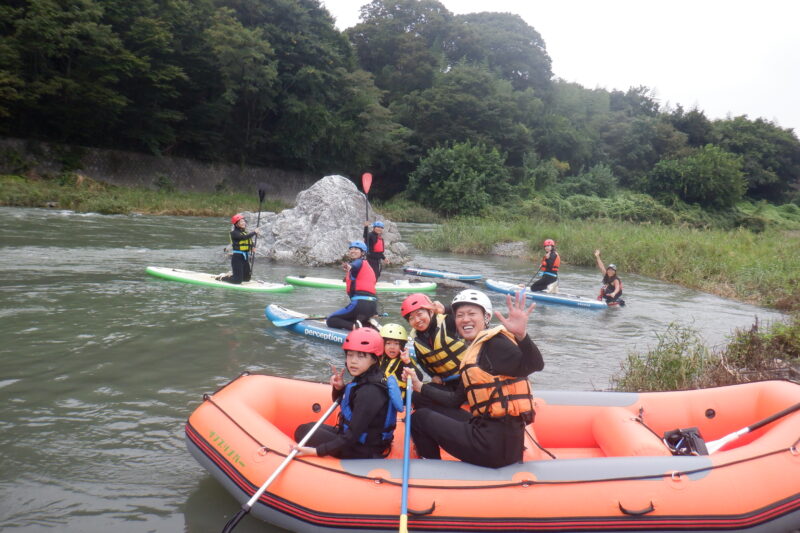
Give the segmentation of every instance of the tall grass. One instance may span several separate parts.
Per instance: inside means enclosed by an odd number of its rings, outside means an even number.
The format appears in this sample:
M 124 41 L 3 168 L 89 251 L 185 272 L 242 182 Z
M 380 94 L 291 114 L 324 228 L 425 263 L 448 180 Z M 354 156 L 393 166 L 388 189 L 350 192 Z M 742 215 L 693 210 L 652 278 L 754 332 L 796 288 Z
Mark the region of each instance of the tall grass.
M 185 192 L 170 190 L 154 190 L 142 188 L 117 187 L 77 176 L 65 176 L 55 179 L 29 179 L 18 176 L 0 176 L 0 205 L 27 207 L 56 207 L 78 211 L 114 214 L 140 213 L 158 215 L 225 216 L 242 211 L 255 211 L 258 207 L 258 196 L 239 193 L 222 192 L 214 193 Z M 265 198 L 262 210 L 279 212 L 288 206 L 280 200 Z
M 581 220 L 556 222 L 511 220 L 507 221 L 468 218 L 449 221 L 439 229 L 417 235 L 413 243 L 420 249 L 484 254 L 490 251 L 496 242 L 526 241 L 533 255 L 540 254 L 542 241 L 548 237 L 556 240 L 564 270 L 569 264 L 589 266 L 594 265 L 593 251 L 600 248 L 606 262 L 615 262 L 623 279 L 627 271 L 730 297 L 790 309 L 798 305 L 797 298 L 800 294 L 800 232 L 770 228 L 758 234 L 744 229 L 732 230 L 696 229 L 656 224 L 639 224 L 601 220 Z
M 739 329 L 734 332 L 728 345 L 721 350 L 713 351 L 706 347 L 697 332 L 692 328 L 671 324 L 663 335 L 659 336 L 657 345 L 644 354 L 630 353 L 611 380 L 612 388 L 623 391 L 685 390 L 773 379 L 787 379 L 800 382 L 800 314 L 795 314 L 786 322 L 779 322 L 763 328 L 757 321 L 748 329 Z

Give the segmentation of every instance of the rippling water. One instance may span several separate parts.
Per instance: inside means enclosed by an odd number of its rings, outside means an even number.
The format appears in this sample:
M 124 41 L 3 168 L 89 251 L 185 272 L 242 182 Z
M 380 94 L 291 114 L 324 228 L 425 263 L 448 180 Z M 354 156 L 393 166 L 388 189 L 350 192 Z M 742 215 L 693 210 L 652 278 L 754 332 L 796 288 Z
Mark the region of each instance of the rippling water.
M 261 295 L 199 287 L 148 277 L 143 271 L 148 264 L 222 273 L 229 267 L 222 253 L 228 227 L 224 219 L 138 216 L 106 216 L 47 210 L 0 208 L 0 339 L 0 531 L 144 532 L 159 531 L 218 532 L 239 506 L 190 456 L 183 445 L 183 423 L 202 397 L 245 370 L 327 382 L 329 362 L 341 362 L 338 348 L 272 327 L 262 312 L 272 302 L 319 315 L 344 305 L 346 298 L 338 291 L 299 289 L 287 294 Z M 537 389 L 603 389 L 629 351 L 647 349 L 671 321 L 695 326 L 710 344 L 722 343 L 733 327 L 748 327 L 756 316 L 769 322 L 780 314 L 626 273 L 621 265 L 628 307 L 601 311 L 538 305 L 528 328 L 544 355 L 547 368 L 533 377 Z M 417 265 L 522 282 L 530 278 L 533 266 L 523 260 L 443 254 L 416 255 Z M 564 265 L 560 283 L 565 291 L 589 296 L 597 293 L 600 275 L 595 270 Z M 256 262 L 256 278 L 279 280 L 289 273 L 339 277 L 340 269 L 277 266 L 262 259 Z M 397 321 L 402 294 L 381 296 L 381 308 Z M 237 526 L 236 532 L 277 531 L 248 517 Z M 447 303 L 459 289 L 441 286 L 434 297 Z M 425 230 L 425 226 L 402 225 L 404 235 Z M 382 279 L 401 278 L 401 270 L 389 268 Z M 493 302 L 502 309 L 503 296 L 491 294 Z

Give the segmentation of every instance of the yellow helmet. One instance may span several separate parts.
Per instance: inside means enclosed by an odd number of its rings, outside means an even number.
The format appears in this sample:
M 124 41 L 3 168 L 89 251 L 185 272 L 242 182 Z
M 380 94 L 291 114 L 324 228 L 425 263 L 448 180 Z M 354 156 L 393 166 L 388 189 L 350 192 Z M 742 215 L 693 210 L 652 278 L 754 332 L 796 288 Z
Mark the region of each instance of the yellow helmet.
M 380 329 L 380 335 L 385 339 L 390 339 L 399 340 L 404 342 L 408 340 L 408 335 L 406 329 L 401 325 L 394 323 L 390 323 L 383 325 Z

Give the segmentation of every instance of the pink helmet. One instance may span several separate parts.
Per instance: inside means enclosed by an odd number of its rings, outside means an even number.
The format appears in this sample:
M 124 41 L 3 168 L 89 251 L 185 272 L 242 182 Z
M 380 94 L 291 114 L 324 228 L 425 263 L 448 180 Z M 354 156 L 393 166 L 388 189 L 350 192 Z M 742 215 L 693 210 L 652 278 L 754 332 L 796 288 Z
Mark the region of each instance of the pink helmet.
M 231 223 L 235 225 L 237 222 L 245 218 L 242 214 L 236 214 L 231 217 Z
M 361 352 L 371 353 L 378 357 L 382 357 L 384 350 L 384 341 L 379 332 L 374 329 L 366 327 L 362 327 L 352 331 L 348 334 L 342 346 L 344 350 L 351 350 Z
M 543 246 L 555 246 L 555 244 L 554 240 L 551 239 L 547 239 L 543 241 Z
M 422 293 L 415 293 L 406 297 L 401 304 L 401 315 L 405 318 L 414 311 L 418 309 L 423 309 L 434 310 L 434 305 L 428 296 Z

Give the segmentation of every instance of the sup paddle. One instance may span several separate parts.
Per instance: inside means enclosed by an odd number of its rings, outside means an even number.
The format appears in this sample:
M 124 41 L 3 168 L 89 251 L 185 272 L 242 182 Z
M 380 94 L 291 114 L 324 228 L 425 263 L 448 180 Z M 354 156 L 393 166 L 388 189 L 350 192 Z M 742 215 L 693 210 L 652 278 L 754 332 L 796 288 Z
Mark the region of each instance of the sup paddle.
M 706 447 L 709 454 L 713 453 L 719 450 L 728 443 L 748 433 L 764 426 L 796 411 L 800 410 L 800 403 L 798 403 L 755 423 L 744 428 L 729 434 L 717 440 L 706 443 Z
M 266 190 L 266 186 L 264 183 L 260 183 L 258 188 L 259 204 L 258 214 L 257 219 L 256 230 L 260 229 L 259 228 L 260 222 L 260 217 L 262 209 L 263 202 L 265 197 Z M 253 242 L 253 249 L 251 255 L 250 265 L 251 271 L 251 276 L 254 266 L 256 253 L 256 249 L 258 234 L 255 234 Z
M 368 211 L 369 205 L 367 196 L 372 183 L 372 174 L 367 172 L 362 174 L 362 187 L 364 192 L 365 202 L 365 220 L 368 221 L 369 219 Z
M 412 378 L 409 376 L 406 381 L 406 403 L 405 407 L 406 413 L 405 420 L 404 443 L 404 450 L 402 480 L 401 512 L 399 520 L 399 533 L 408 533 L 408 489 L 409 477 L 410 455 L 410 444 L 412 397 L 413 388 L 412 387 Z M 413 343 L 413 340 L 409 336 L 409 341 Z
M 222 533 L 230 533 L 238 523 L 250 510 L 269 486 L 285 468 L 298 453 L 298 449 L 294 448 L 290 453 L 253 496 L 250 500 L 243 504 L 241 509 L 223 528 Z M 315 424 L 297 445 L 297 447 L 302 447 L 323 423 L 333 412 L 339 404 L 337 399 Z

